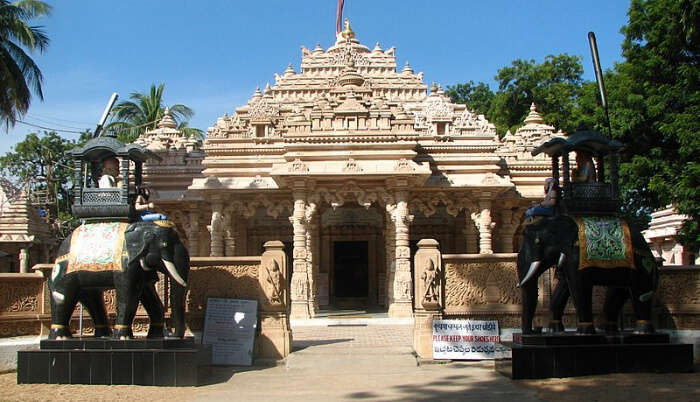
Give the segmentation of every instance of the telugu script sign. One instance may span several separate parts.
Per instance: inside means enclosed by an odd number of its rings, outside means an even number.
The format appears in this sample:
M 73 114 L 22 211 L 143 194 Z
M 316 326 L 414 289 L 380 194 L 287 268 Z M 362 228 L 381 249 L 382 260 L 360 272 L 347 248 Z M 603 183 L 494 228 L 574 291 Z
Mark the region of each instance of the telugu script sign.
M 434 320 L 433 325 L 433 359 L 474 360 L 506 358 L 511 357 L 510 349 L 501 345 L 498 325 L 497 321 L 446 320 L 445 320 Z
M 257 325 L 257 301 L 251 300 L 220 298 L 207 298 L 204 328 L 202 339 L 203 344 L 212 345 L 212 365 L 252 365 L 254 337 Z

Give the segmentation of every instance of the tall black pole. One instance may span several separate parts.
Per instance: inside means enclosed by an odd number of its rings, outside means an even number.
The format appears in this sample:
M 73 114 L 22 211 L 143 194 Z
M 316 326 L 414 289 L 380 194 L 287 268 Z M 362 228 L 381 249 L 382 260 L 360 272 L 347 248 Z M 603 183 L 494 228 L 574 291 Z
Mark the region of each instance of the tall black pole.
M 608 135 L 610 139 L 612 139 L 611 126 L 608 109 L 607 97 L 601 68 L 598 53 L 597 45 L 595 35 L 593 32 L 589 32 L 588 36 L 593 62 L 596 78 L 600 95 L 601 103 L 605 113 L 606 120 L 608 131 Z

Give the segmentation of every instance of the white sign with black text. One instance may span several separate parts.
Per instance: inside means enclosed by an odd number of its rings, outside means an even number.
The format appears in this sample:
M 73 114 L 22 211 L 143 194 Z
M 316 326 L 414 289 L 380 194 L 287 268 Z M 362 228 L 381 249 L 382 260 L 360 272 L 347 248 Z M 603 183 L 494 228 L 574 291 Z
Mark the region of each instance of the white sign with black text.
M 454 320 L 434 320 L 433 325 L 433 359 L 468 360 L 478 360 L 504 358 L 511 358 L 511 350 L 500 344 L 498 321 Z
M 252 365 L 254 339 L 257 326 L 257 300 L 251 300 L 220 298 L 207 298 L 202 344 L 212 345 L 212 365 Z

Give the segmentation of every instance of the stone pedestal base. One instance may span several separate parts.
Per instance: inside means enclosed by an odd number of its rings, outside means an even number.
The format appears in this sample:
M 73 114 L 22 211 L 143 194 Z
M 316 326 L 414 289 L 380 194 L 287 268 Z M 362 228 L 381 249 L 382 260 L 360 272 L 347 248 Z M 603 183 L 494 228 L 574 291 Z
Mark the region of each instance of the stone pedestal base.
M 125 341 L 95 338 L 77 338 L 68 340 L 43 340 L 40 344 L 40 350 L 18 351 L 17 383 L 93 384 L 110 385 L 189 386 L 202 385 L 209 374 L 211 361 L 211 347 L 203 347 L 194 343 L 194 338 L 178 339 L 134 339 Z
M 615 336 L 565 334 L 567 335 L 532 335 L 522 336 L 519 341 L 514 335 L 515 342 L 506 345 L 512 348 L 512 359 L 495 360 L 495 370 L 513 379 L 532 379 L 632 372 L 693 372 L 693 344 L 668 344 L 668 337 L 661 334 L 643 335 L 624 334 Z
M 308 306 L 308 302 L 304 301 L 300 302 L 296 302 L 292 301 L 290 311 L 290 318 L 296 318 L 307 319 L 311 317 Z
M 261 313 L 260 322 L 261 320 L 261 328 L 260 335 L 257 340 L 257 349 L 256 358 L 280 360 L 288 356 L 291 350 L 291 344 L 292 338 L 289 323 L 289 318 L 283 313 Z
M 440 319 L 440 313 L 424 312 L 415 311 L 414 316 L 413 343 L 414 350 L 420 358 L 427 359 L 433 359 L 433 345 L 432 341 L 433 333 L 433 321 L 436 319 Z
M 395 301 L 390 304 L 388 311 L 388 316 L 392 318 L 404 318 L 413 316 L 412 301 L 401 302 Z

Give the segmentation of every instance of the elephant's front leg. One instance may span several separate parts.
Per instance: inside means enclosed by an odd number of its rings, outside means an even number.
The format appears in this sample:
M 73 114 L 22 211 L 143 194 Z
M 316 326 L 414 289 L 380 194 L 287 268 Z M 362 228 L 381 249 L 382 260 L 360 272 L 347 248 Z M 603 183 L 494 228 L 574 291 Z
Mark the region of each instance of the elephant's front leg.
M 614 333 L 619 332 L 619 327 L 618 323 L 621 311 L 625 303 L 629 296 L 629 291 L 627 288 L 615 287 L 610 286 L 606 289 L 605 302 L 604 300 L 603 310 L 606 318 L 606 322 L 604 326 L 605 333 Z
M 533 333 L 532 325 L 538 301 L 538 295 L 537 280 L 531 280 L 522 287 L 522 309 L 521 326 L 523 334 L 529 334 Z
M 138 305 L 143 285 L 138 276 L 133 270 L 127 269 L 126 272 L 115 272 L 114 284 L 116 289 L 117 307 L 117 318 L 113 334 L 114 338 L 121 339 L 128 339 L 133 338 L 132 325 Z
M 162 302 L 156 291 L 154 282 L 150 281 L 144 285 L 141 295 L 141 301 L 149 316 L 150 323 L 147 338 L 163 338 L 165 334 L 164 331 L 165 320 L 164 315 L 164 307 Z

